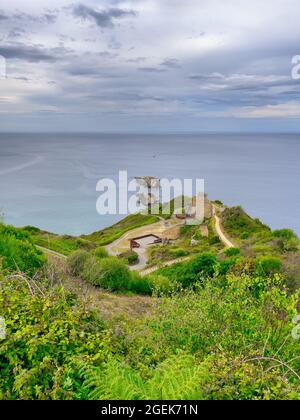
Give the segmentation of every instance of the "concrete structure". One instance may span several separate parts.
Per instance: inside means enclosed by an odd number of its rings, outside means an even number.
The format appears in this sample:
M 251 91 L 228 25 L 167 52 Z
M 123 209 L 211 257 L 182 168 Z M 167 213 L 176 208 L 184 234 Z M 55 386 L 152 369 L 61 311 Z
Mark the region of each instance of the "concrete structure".
M 213 207 L 206 194 L 204 196 L 204 204 L 203 201 L 203 195 L 199 195 L 198 199 L 195 197 L 192 198 L 182 211 L 182 209 L 178 209 L 174 211 L 174 213 L 177 219 L 182 220 L 191 219 L 196 218 L 197 215 L 201 215 L 204 216 L 204 219 L 209 219 L 214 216 L 213 215 Z M 203 213 L 204 210 L 204 215 Z
M 138 237 L 130 239 L 130 247 L 132 251 L 132 249 L 141 248 L 146 248 L 147 246 L 157 244 L 162 242 L 162 240 L 159 236 L 152 234 L 147 234 L 149 235 L 145 235 Z
M 201 236 L 207 238 L 209 235 L 209 231 L 207 226 L 205 225 L 201 225 L 200 228 Z

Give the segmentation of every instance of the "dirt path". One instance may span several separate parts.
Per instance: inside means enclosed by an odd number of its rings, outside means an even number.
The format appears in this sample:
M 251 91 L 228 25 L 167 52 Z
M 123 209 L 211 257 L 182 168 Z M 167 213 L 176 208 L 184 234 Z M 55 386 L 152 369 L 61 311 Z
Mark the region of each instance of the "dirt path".
M 131 230 L 115 241 L 105 247 L 110 256 L 115 256 L 122 252 L 129 250 L 129 240 L 134 237 L 153 233 L 158 235 L 163 233 L 169 227 L 165 220 L 161 219 L 160 221 L 150 225 Z M 148 257 L 147 256 L 147 248 L 135 249 L 139 256 L 139 263 L 136 265 L 129 268 L 133 271 L 139 271 L 141 276 L 146 276 L 156 271 L 161 268 L 168 267 L 183 262 L 188 261 L 193 256 L 183 257 L 170 261 L 168 261 L 162 264 L 147 268 Z M 221 227 L 221 222 L 219 217 L 217 214 L 216 206 L 213 204 L 213 216 L 215 220 L 215 229 L 217 234 L 224 245 L 228 248 L 234 248 L 235 246 L 225 235 Z M 37 246 L 37 248 L 41 250 L 49 257 L 53 257 L 61 259 L 67 259 L 65 255 L 61 254 L 43 247 Z
M 42 251 L 47 255 L 49 255 L 57 257 L 63 259 L 67 259 L 67 256 L 54 251 L 37 245 L 35 245 L 37 249 L 38 249 Z
M 182 257 L 174 260 L 168 261 L 158 266 L 148 267 L 150 268 L 140 271 L 139 275 L 140 274 L 143 277 L 148 275 L 160 269 L 161 268 L 169 267 L 176 264 L 190 260 L 193 256 L 193 255 L 186 257 Z
M 150 234 L 154 234 L 158 236 L 162 235 L 163 233 L 171 227 L 175 227 L 182 224 L 182 222 L 176 224 L 170 225 L 170 221 L 167 221 L 160 217 L 160 221 L 150 225 L 148 225 L 134 229 L 126 233 L 120 238 L 105 247 L 109 255 L 115 256 L 130 249 L 129 243 L 130 239 L 136 237 Z M 139 263 L 136 265 L 129 268 L 133 271 L 140 271 L 145 269 L 147 265 L 148 260 L 147 251 L 148 247 L 134 250 L 139 254 Z
M 221 226 L 220 218 L 218 217 L 215 205 L 213 205 L 213 213 L 215 220 L 215 228 L 218 235 L 223 244 L 228 248 L 234 248 L 235 246 L 226 236 L 223 232 Z

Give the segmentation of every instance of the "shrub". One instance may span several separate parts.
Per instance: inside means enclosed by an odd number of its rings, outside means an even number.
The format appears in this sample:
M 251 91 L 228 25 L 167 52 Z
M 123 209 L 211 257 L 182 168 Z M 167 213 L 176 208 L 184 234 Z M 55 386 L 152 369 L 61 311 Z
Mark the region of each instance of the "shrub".
M 84 278 L 92 284 L 92 285 L 102 287 L 113 291 L 117 291 L 128 290 L 129 284 L 131 277 L 130 272 L 127 267 L 125 263 L 115 257 L 111 257 L 100 259 L 100 260 L 95 257 L 91 257 L 86 261 Z
M 139 260 L 139 256 L 135 251 L 131 250 L 129 251 L 128 251 L 119 255 L 119 259 L 120 258 L 125 260 L 127 264 L 132 265 L 134 265 L 138 264 Z
M 177 287 L 176 282 L 175 284 L 172 280 L 165 276 L 152 274 L 148 276 L 148 280 L 151 286 L 152 292 L 158 295 L 166 295 L 171 293 L 175 291 Z
M 100 376 L 100 371 L 94 378 L 99 378 L 98 386 L 93 382 L 92 391 L 106 384 L 105 389 L 108 393 L 95 394 L 95 398 L 118 398 L 117 384 L 129 392 L 130 398 L 158 398 L 156 391 L 159 387 L 161 397 L 168 398 L 174 397 L 181 398 L 185 395 L 188 376 L 189 399 L 195 397 L 194 389 L 198 390 L 197 398 L 212 400 L 261 400 L 299 398 L 299 383 L 298 374 L 300 366 L 298 356 L 298 346 L 291 334 L 293 327 L 292 319 L 297 313 L 295 305 L 299 297 L 288 295 L 280 282 L 273 279 L 261 278 L 260 282 L 264 286 L 255 296 L 252 292 L 259 279 L 246 276 L 239 277 L 229 276 L 227 282 L 228 287 L 221 287 L 215 282 L 207 282 L 193 292 L 189 291 L 174 296 L 161 298 L 148 317 L 135 323 L 124 323 L 122 334 L 115 337 L 115 342 L 126 357 L 126 364 L 113 371 L 115 380 L 111 381 L 111 375 Z M 185 376 L 181 360 L 186 354 L 196 358 L 196 365 L 202 367 L 196 373 Z M 142 374 L 142 384 L 153 378 L 145 387 L 132 376 L 138 372 Z M 187 364 L 192 368 L 195 364 L 191 359 Z M 173 382 L 174 374 L 178 370 L 177 381 Z M 141 396 L 141 389 L 149 391 Z M 173 368 L 166 373 L 167 365 Z M 126 367 L 131 371 L 124 374 Z M 175 359 L 172 364 L 170 357 Z M 284 363 L 289 366 L 283 368 Z M 148 385 L 152 385 L 150 392 Z
M 93 252 L 93 253 L 96 257 L 100 259 L 105 258 L 107 258 L 109 256 L 108 253 L 104 247 L 97 247 Z
M 230 235 L 235 236 L 241 237 L 241 235 L 246 233 L 250 236 L 259 232 L 263 231 L 267 233 L 271 232 L 270 228 L 265 225 L 258 219 L 253 219 L 248 215 L 245 212 L 241 207 L 235 207 L 231 208 L 227 208 L 222 214 L 222 223 L 224 228 Z
M 40 229 L 36 228 L 38 227 L 28 226 L 24 226 L 22 230 L 29 233 L 30 234 L 37 234 L 41 232 Z
M 265 256 L 261 257 L 257 257 L 254 262 L 254 266 L 258 274 L 264 276 L 268 276 L 280 272 L 282 264 L 280 259 L 276 257 L 270 256 Z
M 43 254 L 33 244 L 28 234 L 23 232 L 22 231 L 11 226 L 0 225 L 0 259 L 2 256 L 2 262 L 3 268 L 11 272 L 20 271 L 30 276 L 46 265 L 46 260 Z
M 186 250 L 182 248 L 177 248 L 175 249 L 171 249 L 170 251 L 170 255 L 175 258 L 179 258 L 184 257 L 189 255 L 189 252 Z
M 94 313 L 87 311 L 86 307 L 73 295 L 60 288 L 49 287 L 40 280 L 38 289 L 32 282 L 31 291 L 24 280 L 2 278 L 0 272 L 0 289 L 1 315 L 6 321 L 7 336 L 5 340 L 0 340 L 0 400 L 57 400 L 86 399 L 87 395 L 83 391 L 79 373 L 82 362 L 97 363 L 103 362 L 106 358 L 106 350 L 108 346 L 105 340 L 104 325 Z
M 98 276 L 99 276 L 100 266 L 100 260 L 92 254 L 88 254 L 88 256 L 85 261 L 81 277 L 86 281 L 92 285 L 96 285 Z
M 221 243 L 221 241 L 219 237 L 220 236 L 214 235 L 216 236 L 212 236 L 209 240 L 209 244 L 212 245 L 217 245 Z
M 244 232 L 240 235 L 240 239 L 242 240 L 246 240 L 249 239 L 250 235 L 248 234 L 250 233 Z
M 294 238 L 290 239 L 279 239 L 277 243 L 277 246 L 280 251 L 280 252 L 284 253 L 285 252 L 296 252 L 299 248 L 299 243 L 298 239 Z
M 67 262 L 70 273 L 75 276 L 81 276 L 84 270 L 85 264 L 87 260 L 90 256 L 88 252 L 87 251 L 79 250 L 80 251 L 76 251 L 69 256 Z
M 128 283 L 128 290 L 139 294 L 146 295 L 151 295 L 152 293 L 152 288 L 148 278 L 144 277 L 142 277 L 136 272 L 131 272 L 131 277 Z
M 204 277 L 213 277 L 215 273 L 215 267 L 217 263 L 217 259 L 216 259 L 215 255 L 214 255 L 210 253 L 207 253 L 200 255 L 193 258 L 190 263 L 187 263 L 187 267 L 188 265 L 194 274 L 195 273 L 202 275 Z
M 217 259 L 213 254 L 209 253 L 205 253 L 196 256 L 188 262 L 178 264 L 171 267 L 160 269 L 158 273 L 166 276 L 182 286 L 182 287 L 186 288 L 194 284 L 198 281 L 214 276 L 217 263 Z
M 228 257 L 232 257 L 240 255 L 241 251 L 240 248 L 229 248 L 225 250 L 225 255 Z
M 280 230 L 276 230 L 273 232 L 273 236 L 276 238 L 286 239 L 288 240 L 293 239 L 297 239 L 297 237 L 295 233 L 292 230 L 288 229 L 282 229 Z
M 231 259 L 227 259 L 219 263 L 219 268 L 218 266 L 219 274 L 224 276 L 224 275 L 228 274 L 231 270 L 236 264 L 237 263 L 237 259 L 235 258 L 229 258 Z
M 258 254 L 271 255 L 269 254 L 273 251 L 273 247 L 269 245 L 254 245 L 252 249 L 254 253 Z

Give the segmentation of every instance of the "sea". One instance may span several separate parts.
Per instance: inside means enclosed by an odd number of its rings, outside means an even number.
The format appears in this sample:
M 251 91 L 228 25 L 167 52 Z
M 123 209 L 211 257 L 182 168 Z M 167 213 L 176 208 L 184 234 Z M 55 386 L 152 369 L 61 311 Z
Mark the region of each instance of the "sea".
M 0 210 L 6 223 L 18 226 L 32 225 L 44 230 L 61 234 L 76 235 L 87 234 L 111 225 L 123 218 L 124 214 L 100 215 L 96 210 L 96 203 L 100 193 L 95 190 L 98 181 L 105 178 L 117 180 L 120 171 L 127 171 L 129 181 L 135 177 L 151 176 L 170 179 L 204 179 L 205 191 L 210 199 L 218 199 L 230 206 L 241 205 L 252 217 L 259 218 L 273 229 L 292 228 L 300 237 L 300 134 L 171 134 L 91 134 L 75 133 L 77 134 L 1 133 L 0 138 Z

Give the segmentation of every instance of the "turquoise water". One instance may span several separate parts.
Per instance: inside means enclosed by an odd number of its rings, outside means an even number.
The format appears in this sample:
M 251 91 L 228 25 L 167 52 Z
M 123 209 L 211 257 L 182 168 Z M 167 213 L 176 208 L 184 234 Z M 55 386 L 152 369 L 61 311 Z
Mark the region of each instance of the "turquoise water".
M 204 178 L 207 192 L 210 198 L 219 199 L 230 205 L 240 204 L 253 216 L 258 217 L 273 228 L 291 227 L 300 235 L 300 168 L 299 164 L 300 148 L 300 135 L 249 135 L 211 135 L 181 135 L 77 134 L 0 134 L 0 208 L 4 213 L 5 221 L 18 226 L 33 225 L 43 229 L 59 233 L 78 234 L 88 233 L 110 225 L 120 219 L 120 216 L 99 216 L 96 211 L 96 200 L 99 195 L 96 191 L 96 184 L 99 179 L 104 177 L 116 178 L 119 170 L 128 170 L 130 177 L 146 175 L 171 178 Z

